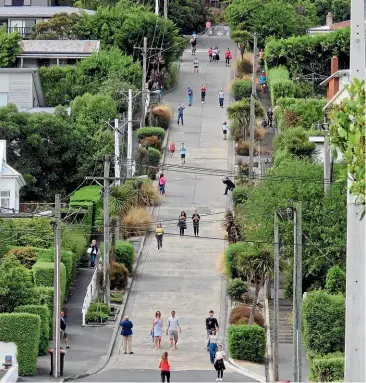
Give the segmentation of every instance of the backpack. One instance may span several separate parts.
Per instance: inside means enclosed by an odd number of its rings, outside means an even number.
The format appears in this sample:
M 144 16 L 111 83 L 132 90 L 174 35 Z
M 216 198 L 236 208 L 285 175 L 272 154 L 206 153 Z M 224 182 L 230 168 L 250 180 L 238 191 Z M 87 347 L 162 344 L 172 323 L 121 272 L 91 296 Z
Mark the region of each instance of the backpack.
M 190 95 L 193 95 L 193 91 L 190 89 L 189 88 L 188 95 L 192 96 Z

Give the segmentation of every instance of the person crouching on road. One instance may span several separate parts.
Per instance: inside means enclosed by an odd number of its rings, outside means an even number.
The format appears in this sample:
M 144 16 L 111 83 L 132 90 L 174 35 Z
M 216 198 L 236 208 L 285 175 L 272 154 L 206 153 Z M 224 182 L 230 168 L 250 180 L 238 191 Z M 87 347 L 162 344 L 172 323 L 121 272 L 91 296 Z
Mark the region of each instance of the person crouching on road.
M 230 189 L 231 193 L 235 188 L 235 184 L 227 177 L 225 177 L 222 181 L 226 186 L 226 187 L 224 195 L 228 195 L 227 194 Z
M 161 248 L 162 250 L 162 244 L 164 232 L 163 228 L 161 223 L 158 223 L 157 225 L 156 232 L 155 236 L 156 235 L 158 251 L 160 251 Z
M 133 332 L 132 331 L 133 325 L 131 321 L 129 320 L 129 316 L 125 316 L 123 320 L 120 323 L 121 328 L 122 326 L 121 334 L 123 337 L 123 346 L 124 354 L 133 354 L 132 349 L 132 336 Z

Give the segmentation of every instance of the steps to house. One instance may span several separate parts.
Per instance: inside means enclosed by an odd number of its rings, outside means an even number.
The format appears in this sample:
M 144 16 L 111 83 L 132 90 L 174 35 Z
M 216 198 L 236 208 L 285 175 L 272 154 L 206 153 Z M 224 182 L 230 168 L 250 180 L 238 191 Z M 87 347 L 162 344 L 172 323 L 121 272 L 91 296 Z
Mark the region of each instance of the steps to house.
M 279 320 L 278 339 L 279 343 L 286 343 L 293 344 L 293 332 L 292 327 L 290 323 L 290 316 L 293 310 L 293 304 L 291 300 L 280 298 L 279 301 Z M 271 336 L 273 340 L 274 324 L 274 315 L 273 306 L 274 300 L 269 301 L 270 316 Z

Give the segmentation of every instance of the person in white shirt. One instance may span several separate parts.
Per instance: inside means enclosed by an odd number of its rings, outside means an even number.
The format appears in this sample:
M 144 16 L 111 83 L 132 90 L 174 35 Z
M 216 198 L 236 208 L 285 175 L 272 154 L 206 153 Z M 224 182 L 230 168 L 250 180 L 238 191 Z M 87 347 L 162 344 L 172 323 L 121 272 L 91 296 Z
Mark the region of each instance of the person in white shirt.
M 220 107 L 223 108 L 224 98 L 224 92 L 222 88 L 221 88 L 218 94 L 219 102 Z
M 227 139 L 227 135 L 228 127 L 226 120 L 224 123 L 223 121 L 222 129 L 224 138 L 222 139 L 226 140 Z
M 179 321 L 179 318 L 176 317 L 176 314 L 174 310 L 171 313 L 171 317 L 168 318 L 167 325 L 166 335 L 169 335 L 171 343 L 171 350 L 177 349 L 178 336 L 178 332 L 180 333 L 182 332 Z
M 218 346 L 218 350 L 215 355 L 214 364 L 215 369 L 217 372 L 217 377 L 216 381 L 222 381 L 223 379 L 223 371 L 225 370 L 225 366 L 224 359 L 226 358 L 226 354 L 223 350 L 223 347 L 220 343 Z
M 196 57 L 193 62 L 194 70 L 194 74 L 198 75 L 199 67 L 199 61 Z

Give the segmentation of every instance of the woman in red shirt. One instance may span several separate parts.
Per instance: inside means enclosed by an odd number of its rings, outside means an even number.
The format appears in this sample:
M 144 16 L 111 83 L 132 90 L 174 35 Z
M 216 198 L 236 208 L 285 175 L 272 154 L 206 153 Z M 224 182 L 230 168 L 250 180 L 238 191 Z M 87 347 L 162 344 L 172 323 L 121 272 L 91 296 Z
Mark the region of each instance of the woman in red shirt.
M 230 64 L 230 60 L 232 59 L 232 55 L 230 50 L 228 47 L 226 53 L 225 51 L 226 66 L 229 66 Z
M 173 142 L 171 142 L 169 147 L 170 153 L 170 158 L 172 158 L 174 154 L 176 148 L 175 147 L 175 143 Z
M 161 371 L 161 381 L 164 382 L 166 377 L 168 383 L 170 382 L 170 369 L 171 365 L 168 359 L 168 352 L 164 352 L 162 355 L 162 357 L 159 364 L 159 367 Z
M 213 56 L 212 58 L 213 52 L 212 48 L 211 46 L 208 52 L 209 57 L 209 61 L 212 62 Z
M 202 84 L 201 89 L 201 103 L 204 103 L 205 101 L 206 92 L 207 88 L 206 88 L 205 84 Z

